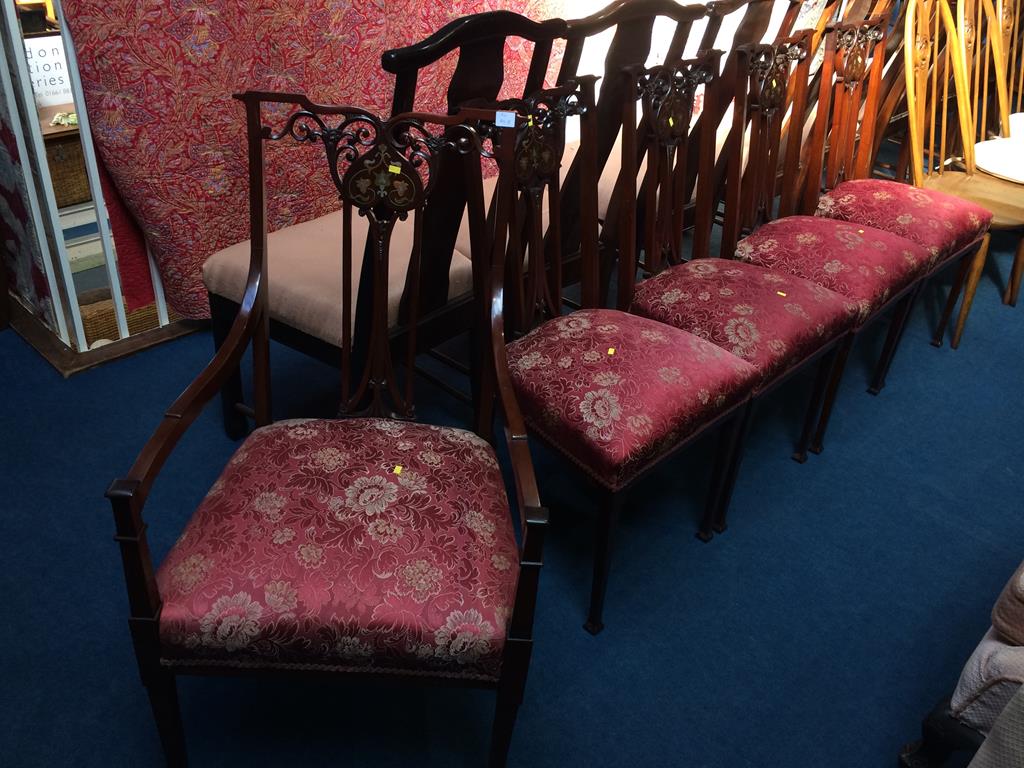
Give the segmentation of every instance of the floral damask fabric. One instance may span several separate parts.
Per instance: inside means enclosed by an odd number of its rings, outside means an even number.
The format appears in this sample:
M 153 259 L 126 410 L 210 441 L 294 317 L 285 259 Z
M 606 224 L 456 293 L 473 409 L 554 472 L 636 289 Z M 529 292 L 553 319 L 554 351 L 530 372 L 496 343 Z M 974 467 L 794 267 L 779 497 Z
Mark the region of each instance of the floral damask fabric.
M 649 464 L 724 411 L 748 397 L 758 373 L 749 363 L 694 335 L 648 319 L 612 310 L 582 310 L 547 322 L 508 346 L 509 367 L 522 409 L 531 427 L 611 491 L 622 488 Z
M 665 323 L 703 338 L 749 362 L 759 371 L 761 383 L 766 382 L 813 354 L 825 344 L 853 326 L 857 319 L 858 307 L 854 302 L 809 280 L 731 260 L 704 258 L 675 266 L 639 284 L 635 290 L 631 312 Z
M 926 271 L 931 261 L 931 255 L 916 243 L 882 230 L 827 218 L 804 216 L 790 216 L 767 223 L 737 244 L 736 259 L 776 271 L 791 274 L 814 282 L 856 302 L 860 320 L 864 320 Z
M 493 450 L 485 440 L 463 430 L 381 419 L 283 421 L 252 432 L 209 492 L 159 570 L 157 580 L 163 604 L 160 633 L 165 663 L 197 662 L 244 667 L 302 667 L 424 672 L 475 678 L 497 677 L 518 576 L 518 552 L 502 477 Z
M 540 19 L 561 13 L 561 0 L 454 0 L 441 4 L 413 0 L 252 0 L 66 0 L 63 7 L 76 49 L 91 124 L 97 148 L 129 210 L 141 226 L 161 273 L 168 302 L 186 317 L 208 317 L 208 307 L 199 269 L 210 254 L 248 238 L 248 184 L 244 112 L 230 94 L 248 89 L 304 92 L 323 103 L 355 103 L 386 115 L 391 105 L 394 78 L 379 67 L 384 50 L 417 42 L 459 16 L 502 8 Z M 267 149 L 268 217 L 272 229 L 315 218 L 340 206 L 325 166 L 322 149 L 282 144 Z M 444 94 L 457 60 L 448 56 L 419 78 L 418 109 L 446 109 Z M 511 41 L 505 55 L 509 92 L 523 89 L 531 50 L 519 41 Z
M 910 240 L 925 248 L 931 256 L 933 263 L 955 253 L 983 235 L 992 220 L 992 213 L 983 207 L 964 199 L 934 190 L 926 190 L 897 182 L 873 179 L 844 181 L 830 192 L 820 198 L 816 215 L 862 224 L 890 232 Z

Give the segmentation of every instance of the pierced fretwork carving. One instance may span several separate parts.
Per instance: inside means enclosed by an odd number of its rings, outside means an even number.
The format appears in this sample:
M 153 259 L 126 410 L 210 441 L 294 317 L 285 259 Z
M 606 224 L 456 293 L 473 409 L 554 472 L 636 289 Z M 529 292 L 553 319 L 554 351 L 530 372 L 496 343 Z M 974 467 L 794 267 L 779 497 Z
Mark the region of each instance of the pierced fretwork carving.
M 717 74 L 717 61 L 701 61 L 681 62 L 676 66 L 657 66 L 646 70 L 638 77 L 637 86 L 649 127 L 662 147 L 675 147 L 688 135 L 698 87 L 710 82 Z
M 560 223 L 560 171 L 565 145 L 566 121 L 573 116 L 583 118 L 591 107 L 583 102 L 581 87 L 575 80 L 564 85 L 539 91 L 528 98 L 503 101 L 498 106 L 502 109 L 514 110 L 521 115 L 514 156 L 514 174 L 516 190 L 525 204 L 526 218 L 523 229 L 513 233 L 512 248 L 514 252 L 509 262 L 517 282 L 521 280 L 517 312 L 510 325 L 517 331 L 525 331 L 544 318 L 561 314 L 561 270 L 560 237 L 550 237 L 544 230 L 543 206 L 546 192 L 549 206 L 549 225 L 556 230 Z M 528 245 L 529 264 L 522 263 Z M 525 242 L 519 239 L 519 231 L 525 233 Z
M 840 29 L 838 36 L 835 67 L 836 75 L 846 88 L 851 91 L 862 81 L 867 70 L 868 60 L 870 56 L 869 48 L 883 39 L 884 31 L 881 25 L 874 25 Z
M 805 40 L 785 42 L 774 45 L 760 45 L 755 47 L 750 62 L 750 74 L 755 87 L 755 98 L 750 105 L 751 109 L 770 115 L 785 105 L 791 66 L 795 63 L 804 60 L 808 53 Z
M 300 143 L 322 144 L 329 171 L 343 203 L 342 269 L 343 281 L 343 369 L 354 374 L 343 378 L 339 416 L 366 415 L 408 419 L 416 417 L 412 400 L 411 371 L 406 372 L 406 387 L 397 386 L 388 325 L 388 284 L 391 239 L 396 222 L 420 214 L 430 194 L 442 151 L 493 157 L 484 143 L 493 136 L 467 123 L 433 126 L 414 114 L 383 121 L 368 112 L 319 113 L 305 107 L 292 112 L 278 132 L 264 126 L 262 138 L 274 141 L 290 138 Z M 366 218 L 369 225 L 364 258 L 372 260 L 372 287 L 370 332 L 362 371 L 352 371 L 352 249 L 360 244 L 352 242 L 351 210 Z M 418 294 L 422 232 L 417 220 L 406 280 L 406 292 Z M 407 361 L 411 361 L 415 343 L 415 331 L 410 331 Z M 333 114 L 341 120 L 334 126 L 327 122 Z M 417 321 L 414 312 L 409 325 Z

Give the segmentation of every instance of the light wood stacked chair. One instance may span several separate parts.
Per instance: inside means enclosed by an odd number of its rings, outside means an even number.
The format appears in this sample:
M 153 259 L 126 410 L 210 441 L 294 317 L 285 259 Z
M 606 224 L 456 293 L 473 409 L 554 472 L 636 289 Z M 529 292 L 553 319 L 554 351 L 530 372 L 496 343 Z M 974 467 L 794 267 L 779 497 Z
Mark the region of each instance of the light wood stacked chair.
M 1016 203 L 1018 218 L 1024 202 L 1024 135 L 1011 136 L 1013 88 L 1020 77 L 1022 34 L 1018 0 L 963 0 L 956 7 L 958 33 L 961 37 L 965 63 L 964 71 L 970 96 L 971 124 L 975 129 L 974 157 L 977 171 L 1010 184 L 1000 184 L 1001 191 L 1010 196 L 1009 205 Z M 1016 305 L 1024 268 L 1024 239 L 1020 239 L 1003 298 L 1005 304 Z M 1021 96 L 1018 89 L 1016 100 L 1019 112 Z
M 931 274 L 958 260 L 962 263 L 932 343 L 940 345 L 958 296 L 966 281 L 966 291 L 951 345 L 958 347 L 989 246 L 988 229 L 1020 226 L 1022 212 L 1014 200 L 1018 192 L 1006 182 L 975 172 L 973 128 L 965 62 L 952 12 L 946 0 L 909 0 L 905 17 L 904 52 L 910 145 L 909 164 L 914 186 L 879 180 L 863 180 L 844 183 L 822 198 L 818 214 L 863 223 L 897 233 L 927 248 L 932 256 Z
M 463 110 L 451 116 L 412 114 L 382 120 L 360 108 L 316 105 L 302 95 L 248 92 L 238 97 L 245 106 L 250 166 L 251 256 L 241 310 L 213 360 L 168 410 L 127 476 L 114 482 L 107 494 L 112 503 L 128 591 L 132 640 L 169 764 L 184 765 L 186 754 L 176 692 L 178 675 L 236 675 L 320 678 L 351 676 L 485 687 L 498 692 L 489 764 L 504 765 L 531 655 L 533 618 L 547 515 L 538 499 L 523 423 L 509 379 L 502 333 L 502 291 L 488 289 L 487 264 L 504 254 L 509 204 L 501 198 L 491 225 L 484 221 L 480 157 L 497 153 L 500 167 L 511 176 L 517 134 L 526 123 L 511 113 L 511 127 L 497 128 L 494 110 Z M 266 143 L 293 141 L 321 154 L 342 200 L 342 226 L 334 245 L 344 285 L 341 317 L 342 418 L 272 421 L 269 366 L 268 241 L 263 158 Z M 491 385 L 504 420 L 519 513 L 520 543 L 496 455 L 491 443 L 466 430 L 415 423 L 412 363 L 416 348 L 414 332 L 398 350 L 389 341 L 389 281 L 396 278 L 415 294 L 422 263 L 424 208 L 433 195 L 438 158 L 443 150 L 463 158 L 473 216 L 481 304 L 478 317 L 488 328 Z M 252 344 L 257 428 L 244 440 L 159 568 L 154 570 L 146 539 L 143 506 L 167 457 Z M 353 353 L 352 283 L 356 278 L 361 231 L 366 233 L 371 291 L 367 353 L 358 364 Z M 407 221 L 412 231 L 409 241 L 399 244 L 393 233 Z M 368 225 L 360 231 L 353 224 L 358 215 Z M 407 267 L 396 277 L 395 261 Z

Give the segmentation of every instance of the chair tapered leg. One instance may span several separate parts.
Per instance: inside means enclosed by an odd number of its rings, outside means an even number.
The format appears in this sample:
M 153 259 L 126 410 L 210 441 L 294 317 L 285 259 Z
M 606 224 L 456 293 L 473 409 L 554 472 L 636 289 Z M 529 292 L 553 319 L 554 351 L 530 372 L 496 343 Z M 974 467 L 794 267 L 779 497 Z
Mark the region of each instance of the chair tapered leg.
M 596 635 L 604 628 L 603 619 L 603 610 L 609 573 L 614 531 L 621 506 L 621 496 L 617 493 L 610 493 L 603 500 L 596 531 L 592 586 L 589 612 L 584 628 L 590 633 Z
M 727 468 L 718 497 L 713 528 L 714 532 L 720 534 L 725 532 L 727 528 L 727 515 L 745 451 L 746 440 L 756 407 L 756 400 L 751 400 L 737 419 Z
M 882 353 L 876 367 L 868 392 L 873 395 L 878 395 L 884 387 L 888 373 L 905 330 L 915 302 L 920 290 L 920 283 L 900 302 L 893 315 Z
M 811 397 L 808 404 L 800 437 L 791 458 L 799 463 L 805 463 L 812 434 L 820 413 L 826 390 L 836 362 L 841 344 L 823 356 L 818 366 Z
M 824 438 L 842 379 L 853 342 L 854 336 L 851 334 L 840 344 L 838 354 L 826 392 L 816 431 L 810 446 L 810 451 L 819 455 L 824 449 Z
M 972 259 L 965 286 L 964 295 L 951 344 L 952 349 L 957 349 L 961 341 L 965 326 L 984 267 L 988 253 L 991 234 L 986 234 L 979 249 Z
M 151 675 L 146 685 L 151 707 L 168 766 L 172 768 L 179 768 L 187 765 L 183 726 L 181 720 L 175 679 L 173 674 L 160 670 Z
M 961 293 L 971 262 L 971 255 L 961 258 L 955 278 L 931 343 L 934 347 L 942 347 L 945 332 Z
M 518 711 L 522 701 L 533 641 L 509 638 L 502 670 L 502 676 L 498 687 L 495 714 L 493 725 L 489 761 L 489 768 L 503 768 L 506 764 Z
M 713 531 L 719 501 L 735 437 L 736 418 L 718 430 L 709 486 L 706 497 L 704 513 L 696 537 L 705 543 L 710 542 L 713 537 Z
M 1009 281 L 1007 285 L 1003 300 L 1004 304 L 1015 307 L 1019 296 L 1022 280 L 1024 277 L 1024 237 L 1018 243 Z
M 244 402 L 244 396 L 240 369 L 237 365 L 225 382 L 220 393 L 225 432 L 231 440 L 239 440 L 248 433 L 248 421 L 245 415 L 239 411 L 237 405 Z M 209 294 L 211 313 L 211 327 L 215 349 L 219 350 L 226 339 L 235 318 L 237 306 L 230 302 L 214 294 Z

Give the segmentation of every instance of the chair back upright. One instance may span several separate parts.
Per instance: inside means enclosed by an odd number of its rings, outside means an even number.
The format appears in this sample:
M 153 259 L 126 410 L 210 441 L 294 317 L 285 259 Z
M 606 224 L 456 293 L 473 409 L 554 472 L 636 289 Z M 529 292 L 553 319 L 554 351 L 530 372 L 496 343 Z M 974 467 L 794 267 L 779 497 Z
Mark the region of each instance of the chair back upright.
M 826 38 L 824 56 L 820 72 L 818 99 L 815 105 L 811 133 L 804 149 L 804 172 L 799 184 L 801 191 L 800 213 L 810 214 L 816 209 L 820 194 L 833 188 L 844 180 L 867 178 L 872 174 L 877 148 L 874 135 L 878 127 L 876 117 L 881 102 L 887 21 L 886 17 L 874 17 L 865 21 L 833 25 Z
M 1009 36 L 1009 44 L 1006 50 L 1008 62 L 1008 75 L 1007 79 L 1008 103 L 1011 114 L 1024 113 L 1024 2 L 1020 0 L 1002 0 L 1000 16 L 1004 30 Z
M 799 207 L 799 180 L 802 172 L 801 155 L 812 59 L 813 30 L 804 30 L 793 35 L 780 38 L 773 43 L 739 47 L 735 53 L 733 126 L 721 153 L 725 168 L 725 199 L 721 253 L 733 254 L 737 241 L 771 218 L 792 215 Z
M 692 257 L 707 256 L 714 213 L 715 131 L 698 129 L 694 108 L 699 89 L 703 88 L 702 112 L 716 110 L 723 78 L 720 73 L 721 51 L 709 51 L 692 59 L 671 61 L 654 67 L 632 66 L 619 75 L 623 83 L 621 168 L 616 185 L 616 196 L 625 203 L 619 207 L 618 238 L 618 308 L 627 310 L 632 301 L 637 270 L 650 275 L 684 259 L 684 233 L 693 221 Z M 690 176 L 690 157 L 696 153 L 696 198 L 693 205 L 687 181 Z M 641 164 L 646 158 L 646 168 L 641 176 Z
M 975 172 L 974 149 L 975 130 L 970 106 L 965 57 L 960 43 L 956 22 L 947 0 L 909 0 L 905 18 L 904 55 L 909 131 L 909 150 L 911 179 L 915 186 L 924 186 L 929 177 L 941 175 L 953 161 L 969 175 Z
M 597 126 L 594 93 L 597 78 L 586 76 L 536 93 L 526 99 L 500 102 L 497 106 L 502 109 L 514 109 L 526 119 L 517 137 L 512 174 L 508 174 L 511 193 L 516 202 L 510 217 L 507 256 L 504 272 L 506 292 L 506 332 L 510 339 L 523 334 L 542 322 L 563 313 L 564 263 L 569 256 L 578 257 L 580 263 L 581 307 L 598 307 L 598 266 L 597 262 L 598 214 L 596 147 Z M 570 255 L 562 249 L 562 229 L 566 216 L 561 169 L 565 154 L 567 120 L 579 117 L 580 131 L 580 150 L 575 154 L 583 183 L 579 191 L 579 199 L 572 201 L 573 215 L 578 215 L 579 244 Z
M 442 86 L 439 94 L 432 94 L 445 104 L 430 104 L 428 108 L 455 111 L 464 103 L 476 100 L 494 102 L 509 84 L 505 56 L 508 41 L 525 42 L 533 47 L 521 94 L 523 98 L 543 87 L 554 42 L 566 35 L 566 22 L 560 18 L 537 22 L 511 11 L 491 11 L 454 20 L 420 42 L 403 48 L 384 51 L 381 59 L 382 69 L 396 76 L 391 114 L 412 111 L 427 95 L 418 86 L 422 75 L 449 54 L 457 54 L 457 62 L 447 84 L 433 76 L 426 79 Z M 436 193 L 429 203 L 424 223 L 424 262 L 427 266 L 419 297 L 421 311 L 428 312 L 445 306 L 449 292 L 449 271 L 468 200 L 466 182 L 460 158 L 443 156 L 436 169 Z M 402 306 L 402 321 L 407 320 L 411 297 L 405 295 Z
M 975 128 L 974 141 L 983 141 L 993 136 L 1009 136 L 1009 116 L 1010 112 L 1009 85 L 1013 77 L 1010 71 L 1011 53 L 1015 43 L 1019 46 L 1021 42 L 1013 39 L 1015 23 L 1015 0 L 959 0 L 956 7 L 957 32 L 964 61 L 964 71 L 970 96 L 970 108 L 971 122 Z
M 254 315 L 254 399 L 257 425 L 270 423 L 269 316 L 267 296 L 268 220 L 266 205 L 264 157 L 267 142 L 293 142 L 319 153 L 342 202 L 342 230 L 338 256 L 342 266 L 341 397 L 339 415 L 365 415 L 406 419 L 415 418 L 412 375 L 419 313 L 419 285 L 423 271 L 424 209 L 438 191 L 437 172 L 441 157 L 447 154 L 464 158 L 460 165 L 477 197 L 469 206 L 474 220 L 482 216 L 482 157 L 490 156 L 497 132 L 480 128 L 494 111 L 463 109 L 453 115 L 408 113 L 384 120 L 357 107 L 319 105 L 300 94 L 249 92 L 236 96 L 245 104 L 250 171 L 250 219 L 252 256 L 242 310 Z M 394 342 L 389 335 L 389 282 L 402 280 L 404 294 L 411 297 L 407 335 Z M 353 274 L 361 269 L 367 293 L 357 297 L 367 322 L 355 329 Z M 473 245 L 483 270 L 488 263 L 486 231 L 477 226 Z M 400 239 L 409 249 L 408 254 L 392 254 L 397 226 L 411 228 L 411 236 Z M 367 228 L 365 247 L 354 238 L 353 216 L 366 218 Z M 396 374 L 404 367 L 404 383 Z M 400 265 L 408 263 L 403 275 Z

